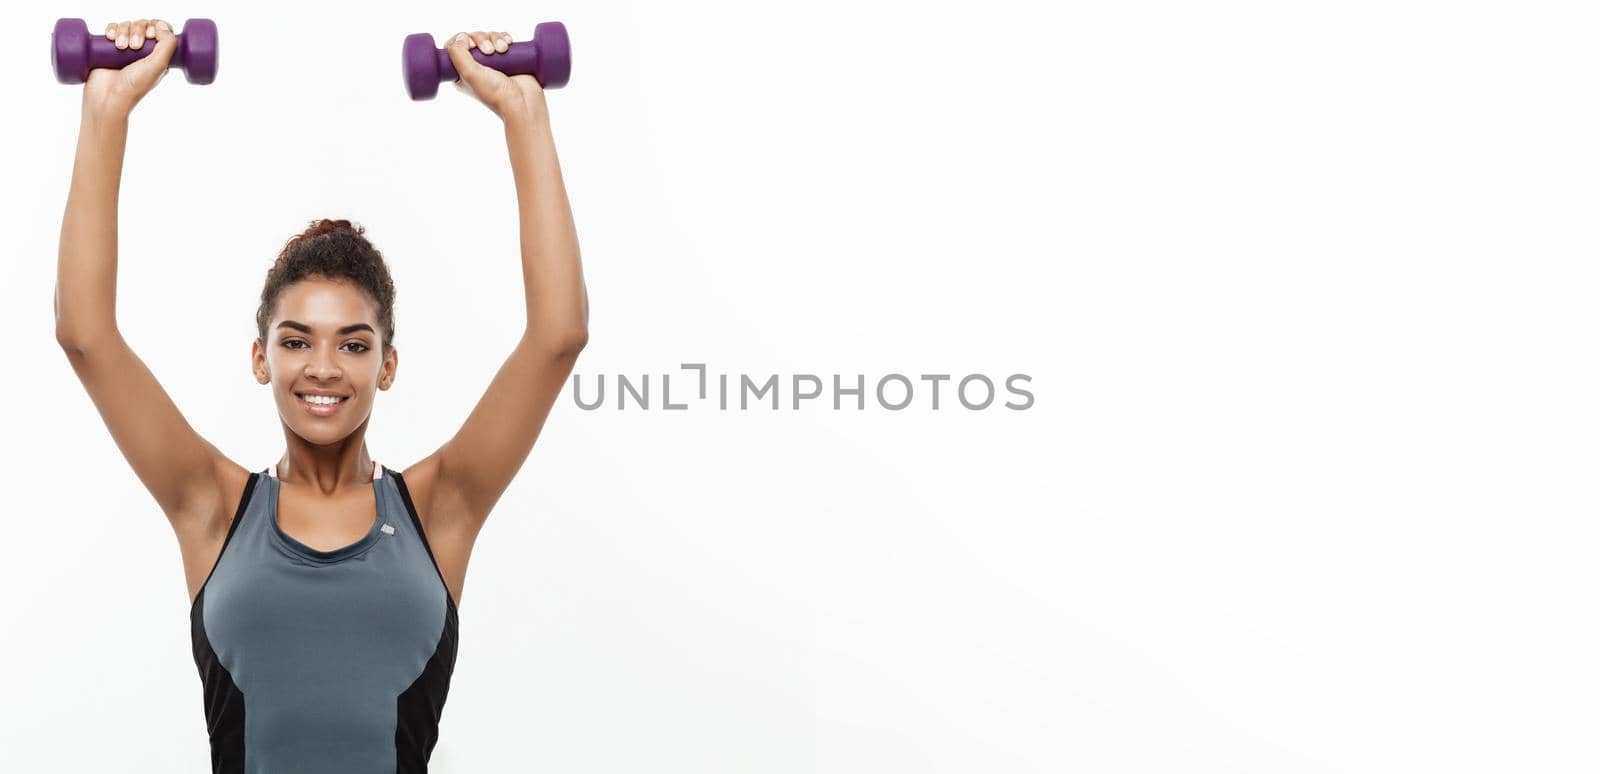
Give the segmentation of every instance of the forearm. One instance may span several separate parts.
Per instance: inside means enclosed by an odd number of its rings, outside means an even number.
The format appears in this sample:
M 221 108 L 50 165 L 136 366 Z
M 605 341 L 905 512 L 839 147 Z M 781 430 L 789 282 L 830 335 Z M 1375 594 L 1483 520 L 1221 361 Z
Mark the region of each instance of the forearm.
M 575 225 L 563 181 L 547 113 L 542 108 L 508 113 L 505 118 L 505 130 L 519 205 L 520 238 L 527 310 L 526 338 L 565 350 L 581 348 L 587 337 L 588 308 Z
M 61 229 L 55 307 L 57 338 L 63 343 L 81 342 L 116 333 L 115 305 L 117 246 L 117 207 L 128 127 L 127 113 L 86 109 L 83 113 L 68 199 Z

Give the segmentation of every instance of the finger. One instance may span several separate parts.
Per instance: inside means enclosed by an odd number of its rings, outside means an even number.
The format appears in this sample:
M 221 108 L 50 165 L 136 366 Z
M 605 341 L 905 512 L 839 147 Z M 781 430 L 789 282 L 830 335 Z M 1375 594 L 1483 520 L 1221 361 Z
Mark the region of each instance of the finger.
M 480 32 L 474 34 L 478 47 L 483 53 L 488 54 L 494 53 L 495 49 L 491 36 L 486 33 Z
M 116 34 L 115 45 L 119 50 L 127 48 L 128 38 L 128 22 L 120 22 L 116 24 Z
M 142 48 L 142 44 L 145 39 L 145 34 L 149 23 L 148 19 L 141 19 L 130 23 L 129 36 L 129 47 L 136 50 Z
M 495 52 L 500 53 L 507 51 L 509 44 L 508 36 L 503 32 L 496 32 L 493 37 L 493 43 Z
M 116 41 L 117 33 L 117 23 L 108 23 L 105 35 L 108 40 Z
M 172 34 L 172 29 L 166 20 L 155 20 L 155 29 L 158 34 L 163 31 L 169 34 Z

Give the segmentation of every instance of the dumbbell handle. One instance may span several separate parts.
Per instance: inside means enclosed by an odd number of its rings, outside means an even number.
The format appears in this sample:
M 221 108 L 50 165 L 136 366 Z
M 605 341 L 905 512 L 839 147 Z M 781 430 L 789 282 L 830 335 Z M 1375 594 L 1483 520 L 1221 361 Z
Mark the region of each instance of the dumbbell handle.
M 130 48 L 118 49 L 113 41 L 105 38 L 103 34 L 98 36 L 91 35 L 88 42 L 88 69 L 120 69 L 153 53 L 157 42 L 155 38 L 147 38 L 141 48 L 137 49 Z M 187 47 L 183 45 L 185 33 L 179 33 L 176 48 L 169 63 L 169 68 L 187 68 L 186 53 Z
M 511 42 L 505 53 L 485 54 L 474 45 L 469 52 L 476 62 L 501 72 L 507 76 L 520 74 L 537 75 L 538 46 L 533 41 Z M 447 49 L 441 48 L 434 51 L 441 78 L 445 81 L 454 81 L 459 79 L 459 74 L 454 66 Z

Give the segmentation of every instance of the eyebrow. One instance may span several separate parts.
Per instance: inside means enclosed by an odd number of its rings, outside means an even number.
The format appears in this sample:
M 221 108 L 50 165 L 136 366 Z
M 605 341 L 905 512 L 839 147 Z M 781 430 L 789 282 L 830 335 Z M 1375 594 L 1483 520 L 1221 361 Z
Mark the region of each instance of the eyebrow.
M 361 330 L 365 330 L 376 334 L 375 330 L 369 324 L 363 323 L 359 323 L 343 327 L 337 330 L 336 335 L 344 335 Z M 296 321 L 286 320 L 279 323 L 278 328 L 291 328 L 307 334 L 313 333 L 313 327 Z

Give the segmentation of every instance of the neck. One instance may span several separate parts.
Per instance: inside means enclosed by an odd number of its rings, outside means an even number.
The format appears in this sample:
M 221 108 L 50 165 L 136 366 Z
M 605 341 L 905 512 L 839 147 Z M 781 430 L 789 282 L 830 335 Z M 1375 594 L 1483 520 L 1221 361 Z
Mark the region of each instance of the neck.
M 376 466 L 364 446 L 360 445 L 346 451 L 330 454 L 309 450 L 289 449 L 273 468 L 280 481 L 299 485 L 303 484 L 327 494 L 331 495 L 341 490 L 370 484 L 376 475 Z

